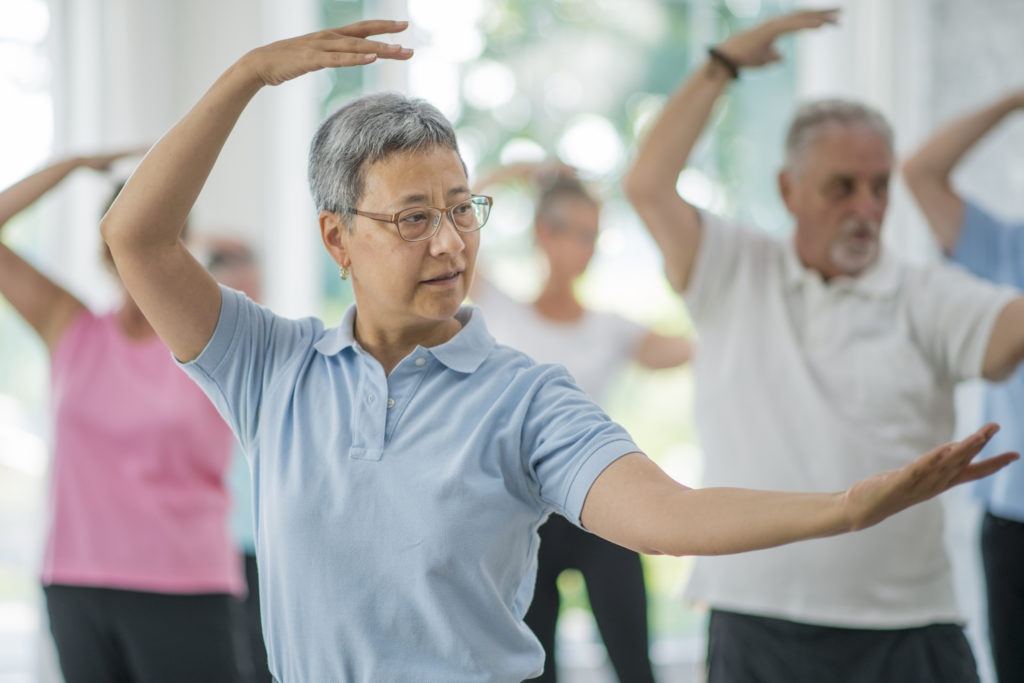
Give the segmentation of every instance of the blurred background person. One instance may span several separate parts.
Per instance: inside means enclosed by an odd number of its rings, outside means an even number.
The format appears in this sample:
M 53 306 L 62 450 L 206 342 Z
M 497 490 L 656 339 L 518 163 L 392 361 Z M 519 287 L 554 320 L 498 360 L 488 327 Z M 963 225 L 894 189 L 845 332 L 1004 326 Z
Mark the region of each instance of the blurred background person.
M 894 151 L 891 127 L 879 112 L 853 100 L 815 100 L 797 109 L 785 138 L 785 164 L 776 175 L 779 193 L 793 220 L 792 237 L 783 241 L 696 207 L 679 189 L 678 181 L 720 95 L 745 71 L 779 60 L 776 38 L 838 21 L 835 10 L 786 13 L 732 35 L 715 48 L 668 101 L 640 148 L 624 187 L 662 250 L 668 279 L 685 299 L 703 345 L 695 363 L 698 423 L 706 454 L 706 485 L 786 485 L 797 490 L 829 489 L 860 472 L 897 465 L 954 434 L 954 389 L 962 380 L 1006 378 L 1024 359 L 1024 296 L 940 263 L 917 267 L 901 261 L 882 245 L 881 232 L 888 205 Z M 975 681 L 979 678 L 955 592 L 941 502 L 933 501 L 857 537 L 821 540 L 734 558 L 700 558 L 686 594 L 709 605 L 708 674 L 711 683 L 818 681 Z
M 1024 111 L 1024 89 L 1003 96 L 972 111 L 937 131 L 903 165 L 904 178 L 946 256 L 978 277 L 1024 290 L 1024 221 L 996 218 L 1002 207 L 996 207 L 994 214 L 971 199 L 965 199 L 953 184 L 951 176 L 964 157 L 1002 121 L 1015 112 Z M 1024 682 L 1024 502 L 1024 468 L 1018 463 L 973 487 L 985 510 L 981 528 L 981 553 L 986 585 L 989 638 L 999 683 Z M 994 453 L 997 448 L 1024 449 L 1024 370 L 1019 370 L 1006 382 L 985 385 L 983 399 L 984 419 L 1001 421 L 1004 427 L 986 453 Z
M 241 654 L 248 659 L 250 665 L 241 669 L 251 674 L 253 683 L 269 683 L 272 679 L 268 665 L 260 612 L 258 576 L 256 556 L 251 472 L 239 443 L 235 440 L 235 445 L 227 478 L 231 499 L 230 527 L 232 536 L 243 555 L 246 586 L 246 594 L 240 606 L 244 644 Z M 238 238 L 226 236 L 210 236 L 198 241 L 197 250 L 208 271 L 222 284 L 244 293 L 257 303 L 262 300 L 261 273 L 256 255 L 248 243 Z
M 515 300 L 478 272 L 471 298 L 485 312 L 490 330 L 499 342 L 523 351 L 539 362 L 565 365 L 583 391 L 600 404 L 611 382 L 631 360 L 648 369 L 672 368 L 688 361 L 693 350 L 686 337 L 662 335 L 614 313 L 587 309 L 576 294 L 575 285 L 593 258 L 599 232 L 600 204 L 576 176 L 574 169 L 557 162 L 525 162 L 499 168 L 477 182 L 476 192 L 512 179 L 530 182 L 537 197 L 533 227 L 536 244 L 543 257 L 546 275 L 538 296 L 529 304 Z M 647 600 L 642 566 L 639 554 L 582 530 L 556 514 L 541 527 L 536 589 L 525 620 L 545 648 L 545 671 L 536 681 L 557 681 L 557 624 L 560 608 L 558 576 L 567 569 L 579 569 L 584 579 L 591 609 L 614 670 L 622 682 L 654 681 L 649 655 Z
M 224 482 L 233 436 L 210 402 L 181 371 L 129 295 L 116 310 L 99 315 L 0 242 L 0 292 L 43 341 L 50 354 L 53 444 L 47 536 L 41 576 L 51 630 L 65 681 L 236 681 L 239 677 L 232 602 L 243 586 L 238 553 L 227 532 L 228 495 Z M 103 169 L 130 152 L 70 158 L 43 168 L 0 193 L 0 228 L 79 168 Z M 103 258 L 116 278 L 109 251 L 104 247 Z

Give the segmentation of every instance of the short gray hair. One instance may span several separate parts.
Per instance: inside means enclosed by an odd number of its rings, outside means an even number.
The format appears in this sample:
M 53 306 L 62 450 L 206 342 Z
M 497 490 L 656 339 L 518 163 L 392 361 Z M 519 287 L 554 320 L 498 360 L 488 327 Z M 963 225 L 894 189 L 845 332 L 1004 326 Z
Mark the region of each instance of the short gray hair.
M 350 228 L 351 216 L 346 210 L 356 207 L 364 191 L 364 172 L 366 167 L 395 153 L 422 151 L 440 146 L 458 152 L 457 140 L 452 125 L 436 107 L 421 99 L 412 99 L 397 93 L 378 93 L 361 97 L 341 107 L 321 124 L 312 140 L 308 163 L 308 178 L 313 199 L 318 211 L 329 211 L 341 214 L 342 222 Z
M 893 131 L 883 115 L 876 110 L 857 102 L 839 99 L 827 99 L 808 103 L 799 107 L 791 123 L 787 134 L 785 146 L 785 166 L 787 170 L 793 171 L 806 151 L 827 127 L 835 125 L 859 126 L 878 134 L 886 143 L 891 154 L 893 150 Z

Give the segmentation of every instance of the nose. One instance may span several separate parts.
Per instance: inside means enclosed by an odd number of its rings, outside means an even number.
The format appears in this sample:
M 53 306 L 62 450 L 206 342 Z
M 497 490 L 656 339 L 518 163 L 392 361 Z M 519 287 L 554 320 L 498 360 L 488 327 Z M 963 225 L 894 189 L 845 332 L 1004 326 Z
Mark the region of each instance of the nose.
M 465 247 L 465 242 L 462 233 L 456 230 L 454 220 L 449 210 L 446 214 L 439 214 L 436 220 L 442 221 L 438 230 L 430 240 L 430 250 L 433 255 L 461 252 Z M 443 220 L 446 215 L 448 220 Z
M 886 194 L 877 192 L 867 183 L 861 185 L 853 198 L 852 208 L 857 216 L 877 220 L 881 220 L 887 204 Z

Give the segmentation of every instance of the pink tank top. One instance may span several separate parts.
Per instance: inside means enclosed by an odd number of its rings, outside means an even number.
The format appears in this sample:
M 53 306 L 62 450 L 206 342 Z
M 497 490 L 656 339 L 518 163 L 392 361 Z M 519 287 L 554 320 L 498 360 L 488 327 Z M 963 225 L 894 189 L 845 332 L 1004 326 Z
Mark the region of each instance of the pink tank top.
M 51 382 L 54 439 L 48 533 L 42 573 L 42 583 L 94 586 L 171 593 L 242 592 L 243 586 L 238 552 L 230 540 L 226 521 L 230 503 L 224 480 L 233 445 L 233 435 L 208 399 L 174 362 L 169 351 L 156 336 L 140 342 L 126 338 L 112 313 L 100 317 L 85 311 L 75 319 L 53 352 Z

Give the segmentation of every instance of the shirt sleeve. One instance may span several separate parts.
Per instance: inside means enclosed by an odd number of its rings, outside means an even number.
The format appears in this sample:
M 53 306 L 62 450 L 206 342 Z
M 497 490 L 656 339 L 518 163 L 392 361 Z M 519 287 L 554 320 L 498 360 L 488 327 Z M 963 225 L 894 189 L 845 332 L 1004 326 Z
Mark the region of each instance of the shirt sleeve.
M 957 266 L 940 263 L 921 270 L 910 305 L 910 309 L 919 342 L 927 355 L 937 367 L 943 369 L 954 382 L 981 377 L 985 355 L 996 320 L 1006 305 L 1021 294 L 1014 289 L 998 286 L 974 276 Z
M 539 488 L 541 499 L 579 527 L 583 504 L 591 486 L 605 468 L 621 456 L 640 451 L 626 430 L 612 420 L 578 388 L 567 371 L 559 365 L 540 366 L 541 375 L 531 396 L 524 419 L 522 445 L 528 467 Z
M 737 225 L 705 211 L 700 211 L 701 233 L 699 245 L 684 297 L 689 312 L 699 327 L 715 315 L 727 315 L 725 303 L 729 301 L 739 286 L 740 275 L 757 275 L 754 273 L 743 273 L 746 268 L 757 270 L 756 265 L 750 261 L 757 254 L 759 245 L 765 247 L 774 242 L 770 236 Z M 768 255 L 768 249 L 760 249 L 763 254 Z
M 206 347 L 196 359 L 180 366 L 205 392 L 229 425 L 248 454 L 256 453 L 250 447 L 256 440 L 263 394 L 283 369 L 297 357 L 311 349 L 317 331 L 311 319 L 293 320 L 281 317 L 247 298 L 244 294 L 221 285 L 221 310 L 216 329 Z
M 977 276 L 1000 283 L 1020 287 L 1024 286 L 1024 227 L 999 220 L 971 202 L 966 202 L 963 222 L 956 245 L 951 256 L 952 260 Z

